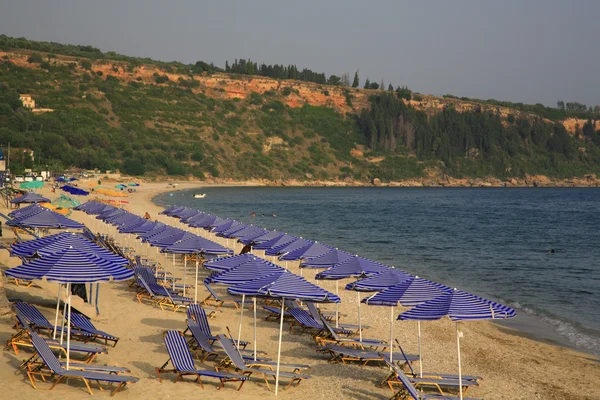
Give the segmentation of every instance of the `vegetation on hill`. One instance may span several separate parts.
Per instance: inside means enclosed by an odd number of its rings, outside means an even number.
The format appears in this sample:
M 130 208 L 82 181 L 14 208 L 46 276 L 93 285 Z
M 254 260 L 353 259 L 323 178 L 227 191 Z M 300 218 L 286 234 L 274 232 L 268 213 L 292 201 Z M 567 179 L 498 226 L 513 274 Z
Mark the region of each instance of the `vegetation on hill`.
M 90 46 L 75 46 L 15 39 L 0 35 L 0 50 L 20 52 L 18 57 L 8 53 L 0 61 L 0 144 L 35 150 L 35 164 L 48 165 L 55 170 L 72 166 L 120 171 L 134 175 L 167 175 L 243 179 L 311 179 L 398 180 L 425 177 L 432 169 L 456 177 L 521 177 L 527 174 L 544 174 L 555 177 L 568 177 L 600 172 L 600 141 L 595 122 L 596 112 L 571 102 L 562 109 L 505 103 L 515 114 L 502 115 L 489 105 L 500 106 L 489 99 L 473 109 L 460 112 L 450 104 L 432 114 L 410 106 L 421 98 L 406 88 L 388 86 L 388 91 L 365 91 L 371 94 L 369 106 L 358 113 L 341 114 L 339 107 L 310 105 L 293 86 L 274 85 L 272 89 L 231 99 L 220 95 L 221 85 L 208 87 L 202 77 L 222 70 L 201 60 L 189 66 L 176 62 L 166 63 L 102 52 Z M 359 85 L 358 70 L 350 86 L 348 75 L 327 77 L 307 69 L 300 71 L 293 65 L 260 65 L 246 60 L 237 60 L 224 68 L 233 75 L 253 74 L 270 78 L 303 80 L 317 83 L 311 90 L 326 100 L 332 90 L 326 83 L 342 87 L 341 104 L 350 110 Z M 577 136 L 571 136 L 557 121 L 568 116 L 587 117 Z M 37 113 L 24 109 L 18 95 L 23 93 L 32 94 L 38 107 L 52 108 L 55 112 Z M 23 151 L 11 159 L 11 169 L 17 173 L 34 163 Z M 382 85 L 368 81 L 369 88 Z M 141 74 L 150 67 L 149 75 Z

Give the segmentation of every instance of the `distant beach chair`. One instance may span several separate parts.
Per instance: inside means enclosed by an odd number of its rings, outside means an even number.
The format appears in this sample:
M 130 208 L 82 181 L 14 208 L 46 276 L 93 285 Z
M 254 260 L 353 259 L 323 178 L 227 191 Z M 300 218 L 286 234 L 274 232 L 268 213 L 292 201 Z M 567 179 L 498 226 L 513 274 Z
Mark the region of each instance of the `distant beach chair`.
M 76 312 L 71 312 L 71 324 L 76 328 L 81 331 L 83 331 L 93 336 L 93 338 L 104 340 L 105 344 L 107 344 L 109 340 L 113 342 L 113 346 L 114 348 L 119 340 L 119 338 L 97 329 L 89 319 L 83 315 Z
M 40 376 L 41 380 L 45 382 L 46 378 L 59 377 L 52 385 L 49 390 L 53 389 L 57 384 L 66 379 L 79 379 L 83 380 L 91 396 L 93 393 L 90 386 L 90 381 L 96 381 L 101 389 L 100 382 L 107 382 L 110 384 L 118 384 L 111 393 L 111 396 L 124 389 L 128 383 L 134 383 L 138 381 L 138 378 L 131 376 L 112 373 L 104 373 L 88 370 L 72 369 L 66 370 L 59 361 L 43 339 L 34 332 L 31 332 L 31 337 L 32 343 L 38 355 L 43 361 L 45 365 L 51 372 L 47 373 L 38 368 L 34 369 L 30 368 L 27 369 L 27 374 L 33 387 L 37 390 L 36 381 L 36 376 Z
M 461 386 L 463 387 L 463 394 L 466 394 L 469 388 L 479 385 L 477 381 L 463 378 L 461 382 L 458 378 L 450 378 L 445 379 L 438 376 L 434 377 L 425 377 L 421 378 L 407 376 L 398 365 L 390 361 L 389 356 L 383 353 L 379 353 L 380 356 L 397 377 L 404 387 L 408 389 L 407 384 L 412 387 L 416 391 L 423 387 L 432 387 L 438 390 L 440 396 L 448 396 L 442 388 L 450 388 L 458 391 Z M 393 385 L 389 385 L 392 390 L 394 390 Z M 395 398 L 399 395 L 397 392 L 394 398 Z M 431 398 L 438 398 L 436 397 L 428 397 Z M 417 399 L 420 397 L 414 397 Z
M 254 368 L 246 364 L 246 362 L 240 354 L 232 341 L 224 335 L 218 335 L 219 341 L 227 356 L 221 363 L 222 366 L 226 368 L 233 367 L 238 371 L 249 377 L 254 373 L 261 374 L 268 388 L 270 389 L 268 378 L 269 376 L 275 378 L 276 376 L 276 371 L 274 371 L 272 366 L 268 366 L 268 369 L 264 368 Z M 283 390 L 287 389 L 295 384 L 297 386 L 302 381 L 309 378 L 311 376 L 293 372 L 281 371 L 279 373 L 280 378 L 290 379 L 289 383 Z M 256 366 L 261 366 L 261 364 L 257 362 Z M 216 367 L 218 370 L 220 367 Z
M 174 380 L 176 383 L 179 379 L 183 380 L 183 376 L 188 375 L 196 376 L 196 380 L 203 389 L 204 386 L 201 377 L 207 377 L 219 379 L 220 383 L 219 389 L 223 388 L 226 382 L 233 381 L 241 382 L 240 386 L 236 389 L 239 391 L 248 377 L 240 375 L 209 370 L 200 370 L 196 368 L 191 354 L 185 339 L 181 332 L 174 330 L 169 330 L 163 335 L 164 341 L 170 358 L 160 367 L 155 369 L 159 380 L 162 383 L 161 373 L 173 372 L 177 374 Z M 165 369 L 169 362 L 173 365 L 173 369 Z
M 187 342 L 193 352 L 202 354 L 203 358 L 197 357 L 203 362 L 208 359 L 215 361 L 219 357 L 225 357 L 226 355 L 223 350 L 214 346 L 211 341 L 197 324 L 190 322 L 187 329 L 191 332 L 192 338 Z M 253 351 L 241 349 L 240 352 L 244 358 L 253 358 Z M 263 357 L 259 357 L 260 361 L 265 360 Z
M 213 288 L 211 288 L 209 284 L 205 284 L 205 288 L 206 287 L 210 294 L 210 295 L 201 302 L 206 305 L 215 305 L 217 309 L 218 309 L 226 303 L 234 305 L 236 309 L 240 309 L 241 300 L 236 297 L 228 295 L 221 295 L 217 294 Z

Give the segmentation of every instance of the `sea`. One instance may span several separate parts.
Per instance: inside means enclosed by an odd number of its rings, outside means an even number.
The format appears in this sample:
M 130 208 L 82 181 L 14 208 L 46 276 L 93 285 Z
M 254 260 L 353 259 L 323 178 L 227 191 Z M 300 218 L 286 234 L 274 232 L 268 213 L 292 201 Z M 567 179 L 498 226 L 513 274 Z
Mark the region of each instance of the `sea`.
M 524 335 L 600 355 L 600 189 L 589 188 L 332 188 L 247 187 L 208 187 L 199 189 L 163 193 L 153 199 L 160 206 L 181 205 L 242 222 L 296 235 L 323 243 L 403 270 L 514 307 L 518 317 L 497 323 L 503 326 L 517 329 Z M 193 199 L 193 193 L 207 193 L 204 199 Z

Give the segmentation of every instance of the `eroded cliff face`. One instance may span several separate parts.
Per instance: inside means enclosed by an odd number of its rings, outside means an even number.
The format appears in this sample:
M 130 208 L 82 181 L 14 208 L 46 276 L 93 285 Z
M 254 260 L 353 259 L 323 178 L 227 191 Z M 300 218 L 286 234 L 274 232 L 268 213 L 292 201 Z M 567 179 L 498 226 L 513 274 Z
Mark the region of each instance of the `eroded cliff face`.
M 300 81 L 274 79 L 258 76 L 218 73 L 210 75 L 187 75 L 168 72 L 153 65 L 143 65 L 131 69 L 129 63 L 125 62 L 101 60 L 90 60 L 93 72 L 101 71 L 103 77 L 110 75 L 114 76 L 125 82 L 136 81 L 154 85 L 156 74 L 168 77 L 170 81 L 193 80 L 198 82 L 197 86 L 190 89 L 195 93 L 200 93 L 215 98 L 232 99 L 236 98 L 245 99 L 253 92 L 261 94 L 271 91 L 288 94 L 283 96 L 282 102 L 291 107 L 301 107 L 305 104 L 316 106 L 333 108 L 343 115 L 347 113 L 356 113 L 369 106 L 369 97 L 381 91 L 337 86 L 333 86 Z M 413 107 L 431 114 L 441 111 L 446 105 L 453 105 L 457 111 L 469 111 L 478 107 L 496 112 L 506 118 L 510 115 L 530 115 L 511 108 L 489 105 L 455 99 L 419 94 L 419 100 L 406 101 Z M 26 62 L 30 54 L 24 51 L 0 52 L 0 57 L 22 67 L 39 68 L 38 64 Z M 569 118 L 561 122 L 570 134 L 579 133 L 586 121 L 574 118 Z M 66 64 L 82 61 L 73 57 L 57 56 L 52 61 L 61 64 Z M 82 74 L 87 71 L 78 66 L 73 70 L 73 74 Z M 600 129 L 600 121 L 595 121 L 596 129 Z

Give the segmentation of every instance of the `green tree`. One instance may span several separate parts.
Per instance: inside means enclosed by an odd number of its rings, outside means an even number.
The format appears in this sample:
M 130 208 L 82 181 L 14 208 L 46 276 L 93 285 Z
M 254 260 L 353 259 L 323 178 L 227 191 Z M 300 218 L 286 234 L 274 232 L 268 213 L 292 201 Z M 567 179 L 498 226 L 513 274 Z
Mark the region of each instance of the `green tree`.
M 143 163 L 138 159 L 128 158 L 123 163 L 121 170 L 124 173 L 129 175 L 138 176 L 144 175 L 145 171 L 145 167 Z
M 355 73 L 352 85 L 353 88 L 357 88 L 359 86 L 359 82 L 358 69 Z
M 371 87 L 371 83 L 369 79 L 367 78 L 366 78 L 364 86 L 364 89 L 370 89 Z

